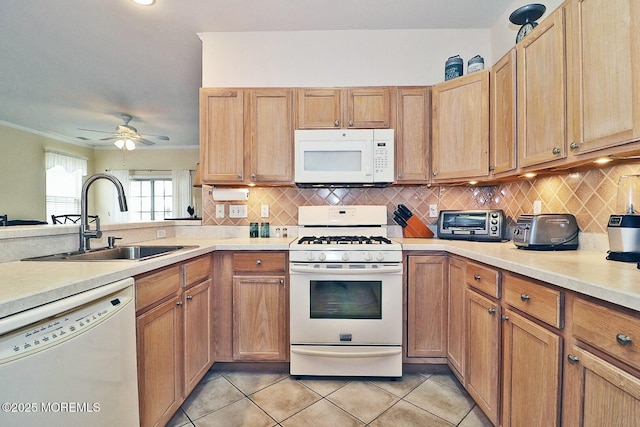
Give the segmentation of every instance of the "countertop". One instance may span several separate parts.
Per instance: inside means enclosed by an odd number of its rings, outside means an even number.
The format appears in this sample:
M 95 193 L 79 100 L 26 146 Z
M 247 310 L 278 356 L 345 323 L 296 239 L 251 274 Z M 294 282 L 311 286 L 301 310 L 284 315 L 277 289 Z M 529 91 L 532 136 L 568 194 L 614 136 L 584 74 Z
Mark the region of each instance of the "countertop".
M 218 250 L 287 250 L 293 238 L 270 238 L 266 239 L 175 237 L 143 242 L 139 244 L 176 245 L 197 245 L 197 248 L 182 250 L 166 255 L 141 261 L 62 262 L 22 261 L 0 263 L 0 318 L 62 298 L 128 277 L 134 276 L 200 255 Z M 629 308 L 640 311 L 640 272 L 634 263 L 624 263 L 605 260 L 606 253 L 583 251 L 560 251 L 554 252 L 518 250 L 512 242 L 496 243 L 455 241 L 434 239 L 392 238 L 403 245 L 404 251 L 444 251 L 517 273 Z

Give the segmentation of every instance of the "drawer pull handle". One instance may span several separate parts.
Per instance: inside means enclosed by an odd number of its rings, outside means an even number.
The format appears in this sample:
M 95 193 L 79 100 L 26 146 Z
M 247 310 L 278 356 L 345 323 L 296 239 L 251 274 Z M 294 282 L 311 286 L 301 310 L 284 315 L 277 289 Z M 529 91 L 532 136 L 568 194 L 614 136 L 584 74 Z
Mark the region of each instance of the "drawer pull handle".
M 187 295 L 186 298 L 188 300 L 192 300 L 193 298 L 193 296 L 191 295 Z
M 572 355 L 568 355 L 567 358 L 569 363 L 572 364 L 577 364 L 579 362 L 579 358 L 576 356 Z
M 619 344 L 623 346 L 629 345 L 632 344 L 632 338 L 623 334 L 617 334 L 616 339 Z
M 494 315 L 496 312 L 497 311 L 493 308 L 489 308 L 488 311 L 489 314 Z
M 262 263 L 260 259 L 259 259 L 257 260 L 256 261 L 256 265 L 261 265 L 261 263 Z
M 509 317 L 506 315 L 504 315 L 501 317 L 503 321 L 509 321 Z
M 479 281 L 481 279 L 480 275 L 476 274 L 473 277 L 475 281 Z
M 530 300 L 530 296 L 526 294 L 521 294 L 521 296 L 520 297 L 523 302 L 529 301 Z

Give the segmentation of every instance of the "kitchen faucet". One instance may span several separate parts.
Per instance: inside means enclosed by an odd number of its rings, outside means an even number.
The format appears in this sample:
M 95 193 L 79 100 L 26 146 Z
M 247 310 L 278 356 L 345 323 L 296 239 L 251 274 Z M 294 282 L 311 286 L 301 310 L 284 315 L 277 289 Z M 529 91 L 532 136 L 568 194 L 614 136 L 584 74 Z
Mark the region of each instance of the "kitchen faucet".
M 88 178 L 83 184 L 81 192 L 81 214 L 80 237 L 79 251 L 84 252 L 90 249 L 90 238 L 100 238 L 102 235 L 100 228 L 99 218 L 96 219 L 96 230 L 90 230 L 90 227 L 88 223 L 88 190 L 92 183 L 99 179 L 106 179 L 112 182 L 115 186 L 118 192 L 118 198 L 120 211 L 124 212 L 128 210 L 124 189 L 120 181 L 115 176 L 104 173 L 97 173 Z

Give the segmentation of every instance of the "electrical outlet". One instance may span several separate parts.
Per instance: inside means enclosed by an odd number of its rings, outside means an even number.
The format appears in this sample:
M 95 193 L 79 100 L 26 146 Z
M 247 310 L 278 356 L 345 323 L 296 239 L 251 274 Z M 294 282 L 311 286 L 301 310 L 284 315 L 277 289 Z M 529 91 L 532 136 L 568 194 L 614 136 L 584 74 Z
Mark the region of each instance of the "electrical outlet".
M 216 204 L 216 218 L 224 218 L 225 216 L 225 205 L 223 204 Z
M 533 203 L 533 214 L 536 215 L 541 214 L 542 209 L 541 202 L 540 200 L 535 200 Z
M 437 207 L 437 205 L 435 204 L 430 204 L 429 207 L 429 217 L 434 218 L 438 216 Z
M 261 218 L 268 218 L 269 216 L 269 205 L 261 205 L 261 215 L 260 213 Z
M 247 205 L 230 205 L 229 208 L 229 218 L 247 218 L 248 214 L 247 213 Z
M 165 238 L 166 236 L 166 230 L 164 229 L 158 229 L 156 232 L 156 237 L 159 238 Z

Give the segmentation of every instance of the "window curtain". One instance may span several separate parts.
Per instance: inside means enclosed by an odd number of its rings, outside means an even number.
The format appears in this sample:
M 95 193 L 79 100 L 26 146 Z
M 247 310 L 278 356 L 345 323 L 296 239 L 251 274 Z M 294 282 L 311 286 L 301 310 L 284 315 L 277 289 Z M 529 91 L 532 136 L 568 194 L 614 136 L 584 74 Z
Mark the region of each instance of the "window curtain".
M 45 150 L 45 166 L 47 170 L 57 166 L 62 166 L 66 172 L 71 173 L 79 170 L 82 176 L 87 176 L 87 159 L 78 157 L 68 154 L 50 150 Z
M 128 212 L 121 212 L 119 206 L 118 198 L 118 194 L 114 185 L 110 185 L 112 193 L 111 194 L 111 219 L 109 222 L 129 222 L 129 216 Z M 111 170 L 109 173 L 118 179 L 121 183 L 125 191 L 125 196 L 129 196 L 130 188 L 130 174 L 129 170 Z
M 173 203 L 172 208 L 172 217 L 177 218 L 188 217 L 187 207 L 190 206 L 194 207 L 191 191 L 192 192 L 191 175 L 189 170 L 172 170 L 172 190 L 173 194 L 172 199 Z

